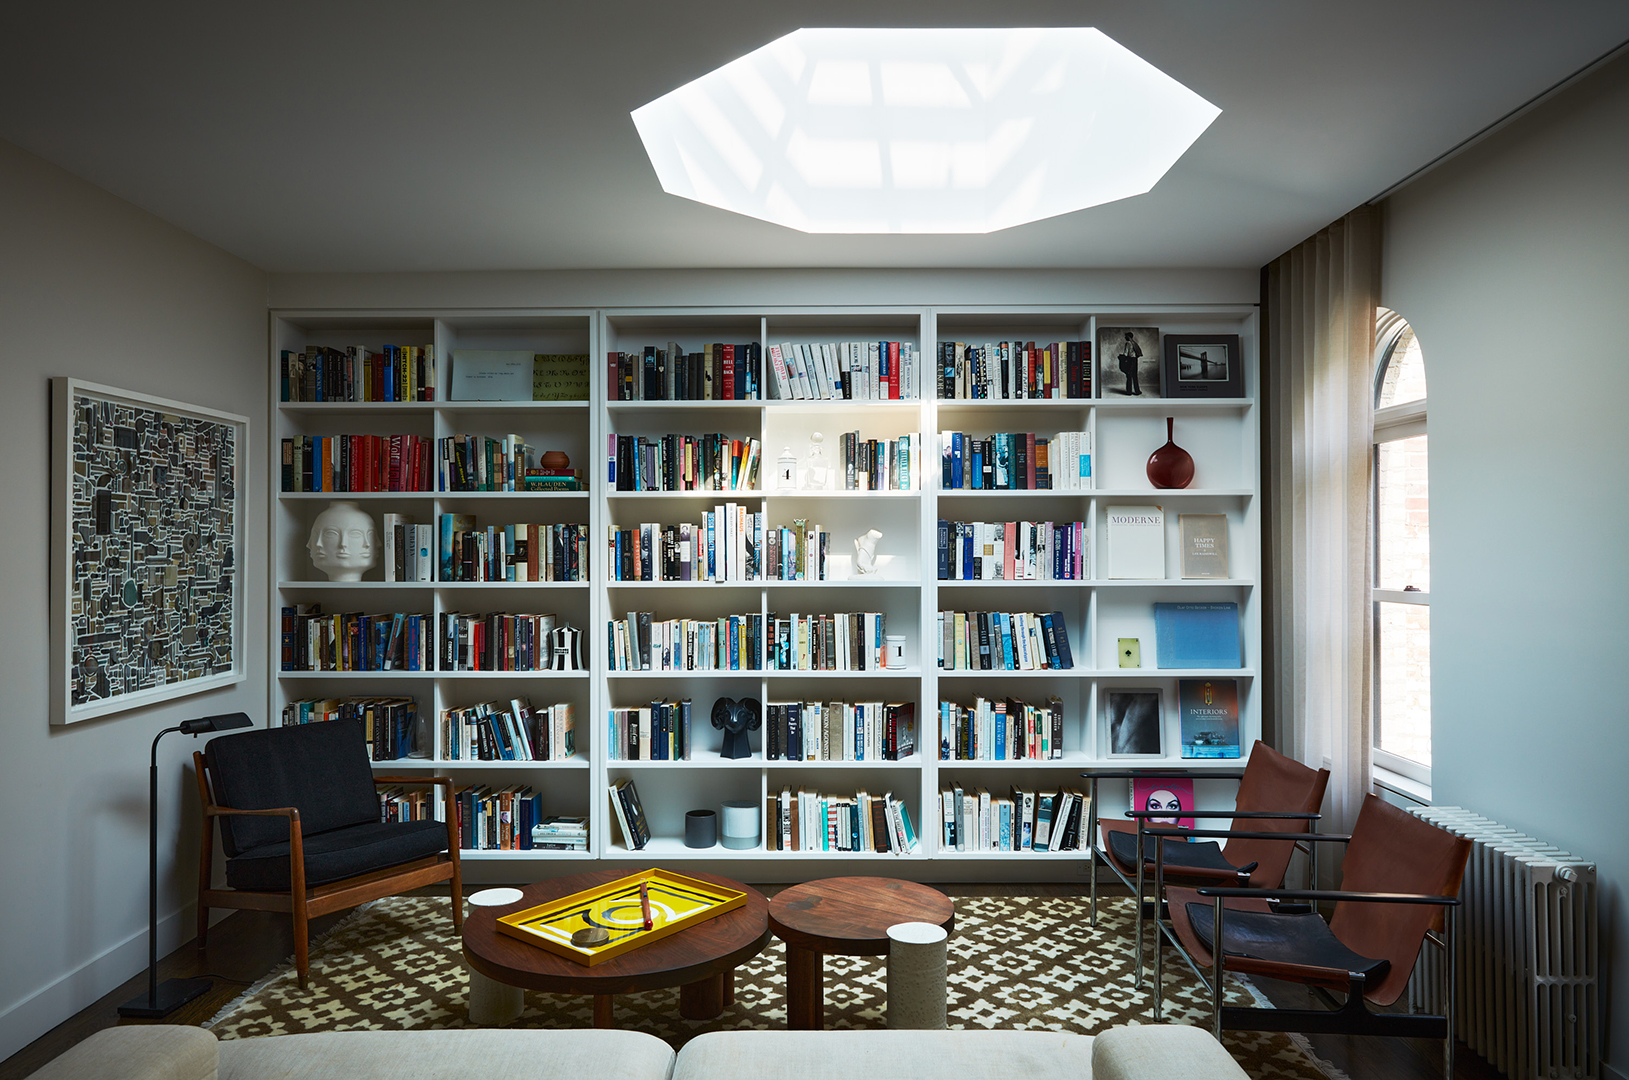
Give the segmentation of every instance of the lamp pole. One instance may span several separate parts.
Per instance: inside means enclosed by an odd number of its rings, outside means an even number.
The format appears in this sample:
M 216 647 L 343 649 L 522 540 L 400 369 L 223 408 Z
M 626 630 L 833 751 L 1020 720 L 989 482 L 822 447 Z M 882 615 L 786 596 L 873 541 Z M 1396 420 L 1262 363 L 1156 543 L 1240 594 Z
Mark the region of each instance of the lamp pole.
M 157 933 L 158 911 L 158 865 L 157 842 L 158 820 L 158 777 L 157 750 L 160 739 L 173 732 L 182 732 L 194 736 L 219 730 L 251 726 L 246 714 L 238 713 L 187 720 L 177 726 L 164 729 L 155 736 L 150 751 L 149 833 L 149 948 L 148 985 L 145 993 L 119 1006 L 118 1013 L 124 1017 L 151 1019 L 161 1018 L 205 993 L 212 985 L 210 978 L 168 979 L 161 985 L 158 981 L 158 954 Z

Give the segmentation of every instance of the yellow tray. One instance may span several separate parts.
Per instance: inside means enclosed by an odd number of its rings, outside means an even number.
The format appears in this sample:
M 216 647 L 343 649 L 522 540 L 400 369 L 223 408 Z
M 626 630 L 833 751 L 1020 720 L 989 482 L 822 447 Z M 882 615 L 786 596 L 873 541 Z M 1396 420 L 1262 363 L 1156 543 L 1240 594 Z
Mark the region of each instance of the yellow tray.
M 621 878 L 597 887 L 501 917 L 496 921 L 498 931 L 588 966 L 592 966 L 744 905 L 748 894 L 667 871 L 652 869 Z M 573 932 L 591 926 L 603 926 L 611 932 L 610 940 L 601 945 L 585 947 L 572 944 Z M 653 930 L 644 930 L 639 888 L 642 883 L 647 887 L 653 918 Z

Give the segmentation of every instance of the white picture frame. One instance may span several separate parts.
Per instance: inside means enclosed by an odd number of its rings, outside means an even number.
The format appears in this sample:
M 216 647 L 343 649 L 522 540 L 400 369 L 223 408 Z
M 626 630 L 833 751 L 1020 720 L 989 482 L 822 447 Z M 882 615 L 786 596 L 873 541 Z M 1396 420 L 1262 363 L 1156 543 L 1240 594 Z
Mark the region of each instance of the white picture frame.
M 66 377 L 51 379 L 51 724 L 67 725 L 237 683 L 246 680 L 244 545 L 248 417 Z

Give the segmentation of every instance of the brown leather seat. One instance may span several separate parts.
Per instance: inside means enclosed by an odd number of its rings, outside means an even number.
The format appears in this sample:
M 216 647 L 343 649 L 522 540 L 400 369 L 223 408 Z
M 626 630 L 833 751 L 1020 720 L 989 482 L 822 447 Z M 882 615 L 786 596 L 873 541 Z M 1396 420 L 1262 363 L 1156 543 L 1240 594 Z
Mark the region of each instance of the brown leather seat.
M 1470 841 L 1459 838 L 1376 797 L 1368 795 L 1354 827 L 1344 862 L 1341 892 L 1408 894 L 1451 897 L 1457 894 L 1470 850 Z M 1328 937 L 1359 957 L 1389 962 L 1389 968 L 1379 977 L 1365 980 L 1363 997 L 1379 1006 L 1391 1005 L 1404 990 L 1427 931 L 1442 924 L 1442 910 L 1434 905 L 1338 901 L 1327 923 Z M 1248 920 L 1236 934 L 1232 920 L 1223 915 L 1224 968 L 1346 991 L 1351 967 L 1318 963 L 1316 956 L 1264 950 L 1273 923 L 1282 921 L 1283 933 L 1290 934 L 1290 916 L 1274 914 L 1266 900 L 1237 898 L 1226 900 L 1227 910 L 1265 913 L 1265 918 Z M 1211 946 L 1215 902 L 1192 889 L 1172 887 L 1166 891 L 1174 930 L 1197 964 L 1204 968 L 1213 964 Z
M 1173 933 L 1201 969 L 1211 970 L 1215 1033 L 1225 1029 L 1352 1033 L 1444 1038 L 1449 1076 L 1452 1068 L 1452 922 L 1446 926 L 1447 1015 L 1371 1013 L 1364 1002 L 1384 1007 L 1396 1002 L 1406 987 L 1429 930 L 1442 926 L 1455 903 L 1470 851 L 1470 843 L 1369 794 L 1353 828 L 1348 843 L 1340 890 L 1268 890 L 1261 896 L 1240 895 L 1247 890 L 1211 887 L 1167 889 Z M 1335 1010 L 1271 1009 L 1223 1007 L 1213 949 L 1217 900 L 1224 902 L 1221 933 L 1222 969 L 1318 986 L 1349 994 L 1345 1006 Z M 1285 914 L 1274 912 L 1274 899 L 1297 901 L 1334 900 L 1336 905 L 1326 924 L 1319 914 Z
M 1294 849 L 1294 835 L 1286 841 L 1243 837 L 1229 840 L 1224 851 L 1215 840 L 1165 843 L 1164 874 L 1167 883 L 1189 884 L 1235 883 L 1239 868 L 1256 863 L 1248 878 L 1252 887 L 1265 888 L 1281 885 Z M 1328 769 L 1314 770 L 1280 753 L 1258 740 L 1253 746 L 1236 794 L 1235 809 L 1240 812 L 1316 813 L 1321 806 L 1329 776 Z M 1135 878 L 1136 821 L 1100 819 L 1101 842 L 1111 864 L 1127 879 Z M 1253 818 L 1239 827 L 1255 832 L 1305 833 L 1310 825 L 1306 819 Z M 1152 875 L 1155 837 L 1144 837 L 1145 872 Z

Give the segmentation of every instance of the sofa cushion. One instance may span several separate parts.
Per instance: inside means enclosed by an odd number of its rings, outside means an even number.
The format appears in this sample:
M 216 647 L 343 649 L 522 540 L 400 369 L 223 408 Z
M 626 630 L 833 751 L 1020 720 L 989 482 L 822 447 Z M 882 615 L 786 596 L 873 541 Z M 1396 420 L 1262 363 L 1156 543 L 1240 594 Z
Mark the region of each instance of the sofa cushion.
M 95 1033 L 32 1074 L 30 1080 L 199 1080 L 215 1080 L 217 1073 L 217 1040 L 211 1032 L 196 1027 L 150 1024 L 111 1027 Z
M 645 1033 L 611 1030 L 480 1030 L 341 1032 L 301 1034 L 220 1042 L 220 1077 L 224 1080 L 339 1080 L 466 1080 L 477 1077 L 529 1080 L 668 1080 L 674 1055 L 665 1042 Z
M 675 1062 L 673 1080 L 848 1080 L 869 1076 L 900 1080 L 1083 1080 L 1088 1074 L 1093 1039 L 1089 1036 L 1049 1031 L 919 1030 L 834 1030 L 830 1031 L 737 1031 L 703 1034 L 685 1043 Z
M 1169 1080 L 1179 1077 L 1201 1080 L 1247 1080 L 1247 1075 L 1220 1044 L 1203 1028 L 1179 1025 L 1152 1024 L 1112 1028 L 1096 1037 L 1091 1054 L 1093 1080 Z
M 441 821 L 357 824 L 302 838 L 306 886 L 335 881 L 363 873 L 405 863 L 448 849 L 447 825 Z M 291 866 L 289 841 L 285 840 L 252 848 L 227 861 L 226 880 L 230 888 L 255 891 L 287 891 L 290 887 Z

